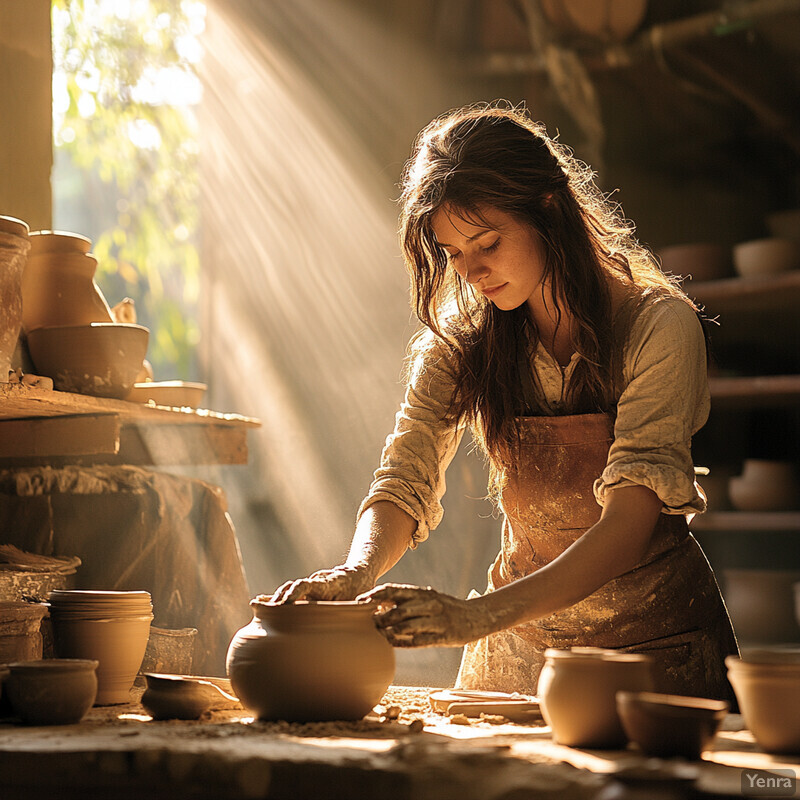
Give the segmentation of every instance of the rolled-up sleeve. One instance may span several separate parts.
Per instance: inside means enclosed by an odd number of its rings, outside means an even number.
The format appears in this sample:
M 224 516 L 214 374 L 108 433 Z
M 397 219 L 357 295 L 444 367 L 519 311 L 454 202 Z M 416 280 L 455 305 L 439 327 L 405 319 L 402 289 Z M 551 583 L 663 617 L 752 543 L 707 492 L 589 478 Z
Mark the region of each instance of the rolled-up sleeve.
M 602 506 L 608 492 L 621 486 L 642 485 L 654 490 L 663 503 L 662 512 L 670 514 L 687 514 L 705 511 L 705 502 L 697 487 L 691 455 L 691 438 L 707 420 L 710 405 L 707 376 L 705 343 L 700 321 L 692 308 L 679 299 L 665 298 L 646 304 L 633 324 L 624 361 L 624 389 L 618 401 L 614 441 L 610 449 L 607 465 L 594 486 L 595 497 Z
M 457 451 L 464 428 L 449 417 L 449 410 L 454 384 L 452 363 L 446 345 L 431 334 L 425 334 L 416 345 L 405 398 L 397 414 L 394 431 L 388 436 L 368 494 L 359 508 L 358 517 L 370 506 L 381 499 L 391 501 L 412 516 L 418 523 L 411 547 L 428 538 L 429 531 L 439 525 L 443 515 L 441 501 L 446 489 L 445 471 Z

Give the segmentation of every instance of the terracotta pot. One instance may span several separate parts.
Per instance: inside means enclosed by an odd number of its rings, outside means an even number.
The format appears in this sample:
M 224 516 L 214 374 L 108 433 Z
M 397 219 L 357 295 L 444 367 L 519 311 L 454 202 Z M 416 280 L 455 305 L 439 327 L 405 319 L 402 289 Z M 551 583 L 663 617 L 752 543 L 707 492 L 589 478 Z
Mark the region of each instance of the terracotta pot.
M 299 602 L 291 604 L 275 605 L 254 600 L 251 605 L 255 613 L 253 621 L 234 635 L 227 656 L 227 668 L 233 690 L 244 706 L 260 719 L 300 721 L 320 720 L 357 720 L 366 715 L 379 701 L 392 681 L 395 664 L 393 648 L 375 627 L 372 606 L 353 602 Z
M 150 625 L 149 637 L 141 667 L 141 672 L 155 673 L 188 674 L 192 672 L 194 648 L 198 632 L 197 628 L 167 629 L 160 628 Z
M 14 218 L 0 216 L 0 382 L 7 382 L 11 361 L 17 345 L 22 324 L 22 280 L 30 245 L 27 224 Z
M 23 326 L 26 332 L 36 328 L 72 325 L 88 325 L 94 322 L 112 322 L 113 318 L 108 304 L 94 280 L 98 260 L 89 251 L 92 241 L 80 235 L 68 232 L 50 231 L 38 231 L 31 234 L 31 249 L 22 280 L 23 312 Z
M 18 601 L 2 601 L 0 605 L 0 664 L 12 662 L 29 661 L 41 659 L 43 651 L 43 642 L 41 632 L 42 619 L 47 612 L 47 606 L 43 604 Z
M 99 663 L 94 660 L 54 659 L 9 664 L 10 674 L 6 682 L 6 688 L 12 709 L 23 721 L 33 725 L 56 725 L 78 723 L 93 705 L 97 690 L 96 669 Z
M 110 705 L 130 702 L 130 689 L 142 662 L 149 636 L 150 624 L 153 618 L 150 595 L 146 592 L 53 591 L 50 596 L 50 610 L 55 654 L 61 658 L 82 658 L 98 660 L 97 676 L 98 680 L 96 705 Z
M 658 757 L 682 757 L 698 761 L 702 752 L 710 745 L 729 709 L 727 701 L 644 692 L 617 692 L 617 709 L 626 734 L 645 754 Z
M 145 673 L 146 689 L 141 698 L 142 705 L 154 720 L 177 719 L 196 719 L 223 700 L 232 705 L 238 705 L 238 700 L 211 682 L 198 677 L 170 674 Z
M 740 658 L 732 656 L 726 658 L 729 679 L 734 689 L 745 723 L 762 749 L 769 753 L 800 753 L 800 656 L 796 653 L 769 653 L 762 652 Z
M 622 748 L 628 740 L 617 712 L 616 695 L 618 691 L 652 691 L 654 687 L 654 662 L 646 655 L 588 648 L 576 648 L 572 650 L 545 650 L 546 660 L 539 677 L 538 692 L 543 718 L 551 728 L 554 741 L 567 746 L 611 749 Z
M 793 583 L 800 581 L 800 570 L 764 570 L 727 568 L 722 571 L 723 594 L 738 639 L 742 645 L 783 643 L 800 641 L 800 628 L 794 614 Z
M 149 329 L 138 325 L 112 323 L 34 329 L 28 332 L 27 340 L 30 353 L 38 373 L 52 378 L 57 390 L 110 398 L 124 399 L 129 393 L 141 369 L 149 339 Z
M 732 477 L 729 482 L 729 494 L 732 505 L 739 511 L 781 511 L 797 509 L 800 498 L 800 486 L 793 462 L 758 459 L 745 459 L 741 475 Z

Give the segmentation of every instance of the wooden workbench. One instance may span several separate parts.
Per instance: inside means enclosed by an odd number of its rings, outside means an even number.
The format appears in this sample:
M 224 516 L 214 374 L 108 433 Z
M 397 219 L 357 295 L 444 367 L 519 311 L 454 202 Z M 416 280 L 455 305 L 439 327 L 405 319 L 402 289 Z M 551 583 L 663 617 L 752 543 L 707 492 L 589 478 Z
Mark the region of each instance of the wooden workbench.
M 516 725 L 500 718 L 460 720 L 431 712 L 427 699 L 431 688 L 391 687 L 382 703 L 401 707 L 399 719 L 387 722 L 375 714 L 359 722 L 289 724 L 256 722 L 243 710 L 211 711 L 200 720 L 152 722 L 139 704 L 93 709 L 79 725 L 43 728 L 0 723 L 0 794 L 5 800 L 51 798 L 170 798 L 228 798 L 394 800 L 533 800 L 537 798 L 741 798 L 742 770 L 800 770 L 800 757 L 772 757 L 759 750 L 737 714 L 728 716 L 711 749 L 698 761 L 647 759 L 633 749 L 621 751 L 584 750 L 557 745 L 544 725 Z M 141 689 L 133 688 L 132 699 L 141 696 Z M 636 788 L 640 794 L 622 794 Z
M 142 465 L 246 464 L 248 457 L 246 431 L 259 425 L 258 420 L 234 414 L 200 409 L 163 407 L 36 388 L 20 384 L 0 383 L 0 467 L 40 465 L 59 466 L 70 463 L 92 463 Z

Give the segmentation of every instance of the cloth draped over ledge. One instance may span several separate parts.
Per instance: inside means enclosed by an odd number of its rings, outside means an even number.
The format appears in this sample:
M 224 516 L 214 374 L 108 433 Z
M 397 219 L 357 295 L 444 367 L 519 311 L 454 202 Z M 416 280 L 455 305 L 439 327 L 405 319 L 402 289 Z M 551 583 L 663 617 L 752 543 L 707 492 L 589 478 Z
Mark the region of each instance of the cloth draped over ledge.
M 224 675 L 227 646 L 234 632 L 251 619 L 248 590 L 239 548 L 223 490 L 205 482 L 131 466 L 68 466 L 59 468 L 39 467 L 0 470 L 0 543 L 12 544 L 26 551 L 55 556 L 78 556 L 82 563 L 75 576 L 75 589 L 144 590 L 152 594 L 155 627 L 175 629 L 197 627 L 193 666 L 195 675 Z

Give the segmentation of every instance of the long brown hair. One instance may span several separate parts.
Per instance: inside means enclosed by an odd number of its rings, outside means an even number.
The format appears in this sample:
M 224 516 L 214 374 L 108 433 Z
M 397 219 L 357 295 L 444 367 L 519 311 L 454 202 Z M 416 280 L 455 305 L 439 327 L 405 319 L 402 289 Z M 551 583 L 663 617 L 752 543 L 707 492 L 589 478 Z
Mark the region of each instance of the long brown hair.
M 566 394 L 566 409 L 572 413 L 606 411 L 614 406 L 614 377 L 622 346 L 615 333 L 610 287 L 613 279 L 629 286 L 638 297 L 656 290 L 688 301 L 675 280 L 661 272 L 652 254 L 635 240 L 632 225 L 596 187 L 590 168 L 573 157 L 571 150 L 549 138 L 543 125 L 533 121 L 525 110 L 505 104 L 482 104 L 454 110 L 433 121 L 419 135 L 403 174 L 400 225 L 401 244 L 412 281 L 412 304 L 421 322 L 450 347 L 456 362 L 455 387 L 450 408 L 453 418 L 466 420 L 491 463 L 494 489 L 512 460 L 518 436 L 515 420 L 520 413 L 520 365 L 529 370 L 530 345 L 539 337 L 526 305 L 504 312 L 468 287 L 447 264 L 446 254 L 436 241 L 432 228 L 432 216 L 445 205 L 471 221 L 480 221 L 486 208 L 497 209 L 532 227 L 544 241 L 546 256 L 542 284 L 550 284 L 554 298 L 562 298 L 574 319 L 577 331 L 573 343 L 580 356 Z

